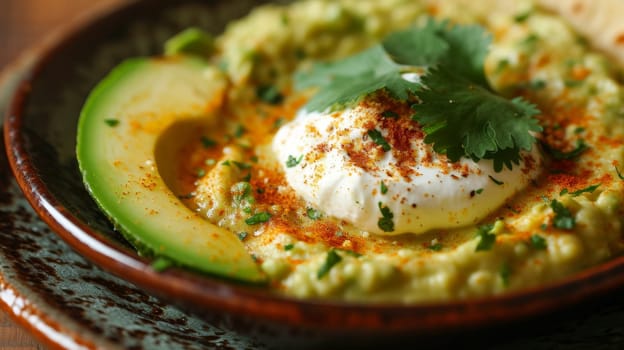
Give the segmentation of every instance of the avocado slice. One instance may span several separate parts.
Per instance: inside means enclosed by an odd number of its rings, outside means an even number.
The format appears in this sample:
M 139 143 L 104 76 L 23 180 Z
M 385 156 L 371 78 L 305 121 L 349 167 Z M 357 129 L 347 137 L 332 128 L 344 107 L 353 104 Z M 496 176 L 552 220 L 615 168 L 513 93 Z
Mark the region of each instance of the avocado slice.
M 185 139 L 184 131 L 193 126 L 214 123 L 225 92 L 226 80 L 219 71 L 204 60 L 188 56 L 178 56 L 163 58 L 137 58 L 124 61 L 99 83 L 91 93 L 81 111 L 77 136 L 77 159 L 87 188 L 97 203 L 113 222 L 118 230 L 144 255 L 170 260 L 175 263 L 198 271 L 247 282 L 262 282 L 266 277 L 236 235 L 209 222 L 185 206 L 167 185 L 163 177 L 171 176 L 173 164 L 166 164 L 173 156 L 174 143 Z

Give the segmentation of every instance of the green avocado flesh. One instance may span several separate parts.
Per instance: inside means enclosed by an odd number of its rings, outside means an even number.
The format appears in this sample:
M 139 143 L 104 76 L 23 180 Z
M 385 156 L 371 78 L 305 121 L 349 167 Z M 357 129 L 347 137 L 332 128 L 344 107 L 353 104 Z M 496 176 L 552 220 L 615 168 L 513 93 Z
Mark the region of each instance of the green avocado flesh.
M 77 137 L 77 157 L 84 181 L 93 198 L 114 223 L 117 229 L 143 254 L 172 260 L 176 264 L 206 273 L 248 282 L 263 282 L 265 276 L 235 234 L 214 225 L 186 207 L 162 179 L 173 173 L 172 150 L 187 138 L 181 125 L 205 125 L 216 118 L 210 104 L 222 95 L 225 83 L 216 78 L 218 71 L 199 58 L 183 57 L 166 58 L 140 58 L 127 60 L 114 69 L 91 93 L 81 112 Z M 172 130 L 179 134 L 172 136 Z

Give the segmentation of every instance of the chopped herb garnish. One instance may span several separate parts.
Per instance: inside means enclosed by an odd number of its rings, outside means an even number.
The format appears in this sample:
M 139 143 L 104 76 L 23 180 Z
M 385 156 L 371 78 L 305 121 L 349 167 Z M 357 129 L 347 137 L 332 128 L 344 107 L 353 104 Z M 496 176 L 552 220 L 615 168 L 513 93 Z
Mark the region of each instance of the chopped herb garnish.
M 545 88 L 546 86 L 546 82 L 543 80 L 541 80 L 537 79 L 539 80 L 534 80 L 529 83 L 528 86 L 531 90 L 540 90 Z
M 508 67 L 509 67 L 510 63 L 508 59 L 503 59 L 497 62 L 496 73 L 499 73 Z
M 585 130 L 585 128 L 581 127 L 577 127 L 574 131 L 575 134 L 580 134 L 584 132 Z
M 251 184 L 248 182 L 239 182 L 232 185 L 231 190 L 231 191 L 233 195 L 233 199 L 236 203 L 237 202 L 241 201 L 247 197 L 251 194 Z
M 246 163 L 232 160 L 231 163 L 232 163 L 240 169 L 242 170 L 246 170 L 251 168 L 251 165 Z
M 160 256 L 162 257 L 157 257 L 151 264 L 152 269 L 158 272 L 161 272 L 173 266 L 174 262 L 168 258 L 164 257 Z
M 284 124 L 285 120 L 283 117 L 278 117 L 273 124 L 273 128 L 276 129 L 278 129 Z
M 205 136 L 202 136 L 200 139 L 201 143 L 204 148 L 210 148 L 215 146 L 216 144 L 217 146 L 217 142 Z
M 286 251 L 289 251 L 293 249 L 294 248 L 294 244 L 290 243 L 291 244 L 287 244 L 284 246 L 284 250 Z
M 584 81 L 582 80 L 581 80 L 568 79 L 564 80 L 564 86 L 572 88 L 577 87 L 583 84 Z
M 244 126 L 239 124 L 240 125 L 237 125 L 234 131 L 233 135 L 235 138 L 239 138 L 247 131 Z
M 300 47 L 297 47 L 294 52 L 295 58 L 297 58 L 299 60 L 306 58 L 307 55 L 304 49 Z
M 380 188 L 381 194 L 386 194 L 388 192 L 388 188 L 387 187 L 383 181 L 381 181 Z
M 250 183 L 246 181 L 242 181 L 232 185 L 230 191 L 232 195 L 232 199 L 234 204 L 238 207 L 242 209 L 246 213 L 252 213 L 252 207 L 256 202 L 254 197 L 252 193 L 252 188 Z
M 273 105 L 281 103 L 283 100 L 283 96 L 277 87 L 272 85 L 268 86 L 261 86 L 256 90 L 256 94 L 259 99 L 269 104 L 273 104 Z
M 339 249 L 340 251 L 345 253 L 349 255 L 357 258 L 362 256 L 362 254 L 356 252 L 351 250 Z
M 490 232 L 494 226 L 493 224 L 486 224 L 478 227 L 477 235 L 480 239 L 476 247 L 475 251 L 485 251 L 490 250 L 496 241 L 496 235 Z
M 498 180 L 490 175 L 489 174 L 489 178 L 497 185 L 502 185 L 505 183 L 503 182 Z
M 433 251 L 440 251 L 443 247 L 443 245 L 436 240 L 432 240 L 428 248 Z
M 271 218 L 271 214 L 267 212 L 260 212 L 244 220 L 247 225 L 254 225 L 267 222 Z
M 201 168 L 197 170 L 196 175 L 197 178 L 203 178 L 206 174 L 206 170 Z
M 501 267 L 499 273 L 502 282 L 504 287 L 507 287 L 509 284 L 509 280 L 511 273 L 511 268 L 509 264 L 508 263 L 504 263 Z
M 477 193 L 475 194 L 480 194 L 484 191 L 483 188 L 480 188 L 475 191 Z
M 399 118 L 399 115 L 397 113 L 390 110 L 387 110 L 381 113 L 382 117 L 386 118 L 390 118 L 395 119 Z
M 602 184 L 597 184 L 586 187 L 570 193 L 570 195 L 575 197 L 580 195 L 584 193 L 592 193 Z
M 572 215 L 568 208 L 567 208 L 561 203 L 553 198 L 550 205 L 555 215 L 553 219 L 553 226 L 556 228 L 568 230 L 573 229 L 575 225 L 575 219 Z
M 289 155 L 287 160 L 286 162 L 286 166 L 289 168 L 295 167 L 296 166 L 302 161 L 303 157 L 303 155 L 301 155 L 297 158 L 291 155 Z
M 281 18 L 281 24 L 285 26 L 287 26 L 289 23 L 289 18 L 287 13 L 282 13 Z
M 367 133 L 370 138 L 378 145 L 382 147 L 383 150 L 387 152 L 391 150 L 391 147 L 384 138 L 381 133 L 381 132 L 375 129 L 370 129 Z
M 530 17 L 531 13 L 530 11 L 526 11 L 526 12 L 518 14 L 519 15 L 514 16 L 514 21 L 518 23 L 521 23 L 525 21 Z
M 545 250 L 547 247 L 547 243 L 546 239 L 541 236 L 537 234 L 533 234 L 530 238 L 530 243 L 533 248 L 539 250 Z
M 239 232 L 237 235 L 238 237 L 241 241 L 245 240 L 245 239 L 248 235 L 248 233 L 246 232 Z
M 559 150 L 552 148 L 546 144 L 543 144 L 545 149 L 554 159 L 559 160 L 572 160 L 576 158 L 586 151 L 588 148 L 583 139 L 579 139 L 577 142 L 576 148 L 571 151 L 567 152 L 563 152 Z
M 119 120 L 115 119 L 107 119 L 103 121 L 108 125 L 108 126 L 113 127 L 117 126 L 120 122 Z
M 382 202 L 378 202 L 378 206 L 381 212 L 382 216 L 378 221 L 378 226 L 382 231 L 386 232 L 390 232 L 394 231 L 394 224 L 393 219 L 394 215 L 393 214 L 387 206 L 383 206 Z
M 192 199 L 195 195 L 196 194 L 192 192 L 190 193 L 176 196 L 180 199 Z
M 531 32 L 521 43 L 521 44 L 529 46 L 534 45 L 538 42 L 540 38 L 536 34 L 532 33 Z
M 549 226 L 545 223 L 543 223 L 540 225 L 540 229 L 543 231 L 546 231 L 548 227 Z
M 327 253 L 326 258 L 324 262 L 319 269 L 317 273 L 317 278 L 320 279 L 324 277 L 331 269 L 333 267 L 337 264 L 342 260 L 342 257 L 337 253 L 335 249 L 332 249 Z
M 448 23 L 430 20 L 425 25 L 394 33 L 385 38 L 382 43 L 354 56 L 335 62 L 315 65 L 312 70 L 296 74 L 296 88 L 319 87 L 319 92 L 305 105 L 308 110 L 322 111 L 333 106 L 352 103 L 369 94 L 382 90 L 398 100 L 408 100 L 416 96 L 421 103 L 415 105 L 416 119 L 422 126 L 426 134 L 425 142 L 432 144 L 435 151 L 446 155 L 453 162 L 465 157 L 477 160 L 484 158 L 493 159 L 495 170 L 500 171 L 504 165 L 509 168 L 514 164 L 519 164 L 521 150 L 530 150 L 536 140 L 531 132 L 538 132 L 542 130 L 534 116 L 540 112 L 531 104 L 520 98 L 509 100 L 495 94 L 485 76 L 483 67 L 490 43 L 490 36 L 479 26 L 455 26 Z M 402 74 L 417 71 L 415 67 L 429 67 L 418 82 L 411 82 L 402 78 Z
M 322 213 L 319 211 L 313 208 L 307 208 L 306 212 L 308 217 L 313 220 L 317 220 L 321 218 L 322 217 Z
M 615 169 L 618 177 L 620 180 L 624 180 L 624 176 L 622 175 L 620 171 L 617 167 L 618 166 L 614 166 Z
M 224 166 L 229 166 L 231 165 L 230 160 L 225 160 L 227 161 L 224 161 L 220 164 Z

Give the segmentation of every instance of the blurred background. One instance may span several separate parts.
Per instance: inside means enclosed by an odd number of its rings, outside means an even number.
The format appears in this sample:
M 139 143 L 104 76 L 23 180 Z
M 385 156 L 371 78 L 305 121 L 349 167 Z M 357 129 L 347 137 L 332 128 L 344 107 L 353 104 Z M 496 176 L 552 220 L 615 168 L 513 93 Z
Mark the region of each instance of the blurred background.
M 76 17 L 97 9 L 118 5 L 129 0 L 0 0 L 0 70 L 20 52 L 33 44 L 55 28 L 71 22 Z
M 48 34 L 61 29 L 81 16 L 87 16 L 92 13 L 121 4 L 132 0 L 0 0 L 0 72 L 22 52 L 42 39 Z M 6 313 L 0 310 L 0 349 L 39 350 L 45 349 L 31 335 L 13 322 Z M 0 110 L 0 122 L 2 112 Z

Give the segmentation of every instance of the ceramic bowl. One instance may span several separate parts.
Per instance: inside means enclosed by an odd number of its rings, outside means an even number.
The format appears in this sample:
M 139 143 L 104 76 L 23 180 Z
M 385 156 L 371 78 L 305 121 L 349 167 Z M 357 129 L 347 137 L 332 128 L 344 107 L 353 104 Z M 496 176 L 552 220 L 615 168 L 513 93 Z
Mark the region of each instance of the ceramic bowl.
M 38 58 L 34 68 L 21 84 L 12 101 L 5 123 L 5 140 L 12 169 L 25 196 L 44 221 L 78 252 L 97 265 L 158 297 L 205 317 L 228 317 L 239 329 L 261 328 L 292 332 L 297 337 L 304 335 L 365 342 L 371 339 L 413 339 L 434 334 L 471 330 L 542 315 L 589 300 L 624 284 L 624 258 L 618 258 L 581 272 L 569 278 L 546 286 L 494 297 L 451 302 L 412 305 L 380 304 L 373 305 L 294 299 L 273 294 L 263 289 L 173 268 L 161 273 L 154 272 L 149 261 L 139 256 L 112 227 L 83 187 L 75 156 L 75 134 L 79 111 L 89 91 L 107 72 L 124 58 L 159 53 L 164 40 L 183 28 L 194 25 L 216 33 L 221 31 L 229 20 L 242 16 L 262 1 L 149 1 L 134 2 L 68 32 Z

